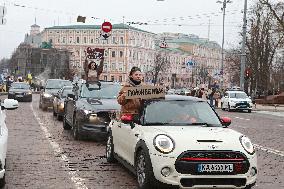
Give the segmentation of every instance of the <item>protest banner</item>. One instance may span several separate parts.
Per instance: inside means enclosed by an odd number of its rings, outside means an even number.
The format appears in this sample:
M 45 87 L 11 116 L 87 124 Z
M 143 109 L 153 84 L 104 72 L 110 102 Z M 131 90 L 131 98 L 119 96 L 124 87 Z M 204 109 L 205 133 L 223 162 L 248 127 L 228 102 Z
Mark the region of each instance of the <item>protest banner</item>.
M 135 99 L 137 98 L 144 99 L 163 98 L 165 98 L 165 87 L 161 86 L 150 86 L 144 85 L 146 86 L 136 87 L 125 87 L 126 95 L 125 99 Z

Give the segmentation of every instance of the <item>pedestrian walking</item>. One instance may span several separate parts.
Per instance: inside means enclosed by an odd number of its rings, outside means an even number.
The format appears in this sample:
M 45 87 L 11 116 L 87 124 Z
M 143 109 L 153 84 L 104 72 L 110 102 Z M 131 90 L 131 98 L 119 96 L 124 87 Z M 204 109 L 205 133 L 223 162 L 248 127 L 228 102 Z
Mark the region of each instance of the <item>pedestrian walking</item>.
M 132 68 L 129 74 L 129 78 L 128 79 L 119 93 L 117 98 L 118 102 L 121 106 L 121 114 L 134 114 L 138 115 L 140 112 L 140 111 L 142 104 L 142 99 L 125 99 L 127 90 L 126 92 L 125 88 L 128 87 L 137 87 L 142 86 L 142 74 L 140 68 L 136 67 L 132 67 Z

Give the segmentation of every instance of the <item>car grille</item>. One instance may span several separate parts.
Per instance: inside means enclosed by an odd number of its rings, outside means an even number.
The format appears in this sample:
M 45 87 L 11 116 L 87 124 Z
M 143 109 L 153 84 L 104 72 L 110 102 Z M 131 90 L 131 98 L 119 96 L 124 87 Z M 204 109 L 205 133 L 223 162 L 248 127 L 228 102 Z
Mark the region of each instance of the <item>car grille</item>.
M 182 186 L 185 187 L 192 187 L 196 185 L 214 185 L 212 186 L 221 185 L 232 185 L 238 187 L 245 186 L 246 184 L 246 179 L 244 178 L 182 178 L 180 181 Z
M 242 107 L 240 108 L 245 107 L 249 107 L 249 104 L 246 102 L 238 102 L 240 103 L 236 103 L 235 106 L 236 107 Z
M 230 151 L 189 151 L 182 153 L 177 159 L 175 163 L 175 165 L 176 171 L 182 174 L 203 175 L 230 175 L 243 174 L 247 172 L 249 168 L 249 162 L 246 157 L 245 155 L 240 152 Z M 205 164 L 203 163 L 208 164 L 233 164 L 233 172 L 198 172 L 198 165 L 201 164 Z

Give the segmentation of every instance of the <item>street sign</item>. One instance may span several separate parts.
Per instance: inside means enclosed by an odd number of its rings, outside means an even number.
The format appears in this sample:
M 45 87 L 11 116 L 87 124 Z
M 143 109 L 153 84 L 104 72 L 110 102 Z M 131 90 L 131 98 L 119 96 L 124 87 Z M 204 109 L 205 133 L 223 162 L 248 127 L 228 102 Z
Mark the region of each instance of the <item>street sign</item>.
M 104 22 L 101 27 L 102 31 L 106 33 L 109 33 L 112 29 L 112 24 L 109 22 Z
M 0 18 L 0 25 L 5 25 L 7 21 L 5 18 L 1 17 Z
M 0 6 L 0 17 L 4 17 L 7 13 L 7 8 L 3 6 Z

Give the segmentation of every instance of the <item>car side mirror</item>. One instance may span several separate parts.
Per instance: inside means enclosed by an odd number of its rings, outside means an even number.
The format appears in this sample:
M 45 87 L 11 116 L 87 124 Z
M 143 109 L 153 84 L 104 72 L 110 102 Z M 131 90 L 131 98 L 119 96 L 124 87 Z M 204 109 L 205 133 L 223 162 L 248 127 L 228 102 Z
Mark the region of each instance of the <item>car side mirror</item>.
M 3 103 L 1 103 L 1 110 L 5 110 L 3 109 L 9 110 L 13 110 L 18 108 L 18 101 L 13 99 L 5 99 Z
M 222 117 L 221 120 L 222 125 L 226 127 L 228 127 L 231 123 L 231 119 L 227 117 Z
M 121 117 L 121 119 L 122 123 L 126 124 L 130 124 L 131 128 L 133 129 L 135 127 L 134 120 L 134 116 L 131 114 L 123 114 Z
M 72 99 L 75 99 L 75 95 L 73 94 L 67 94 L 67 98 L 68 97 Z

